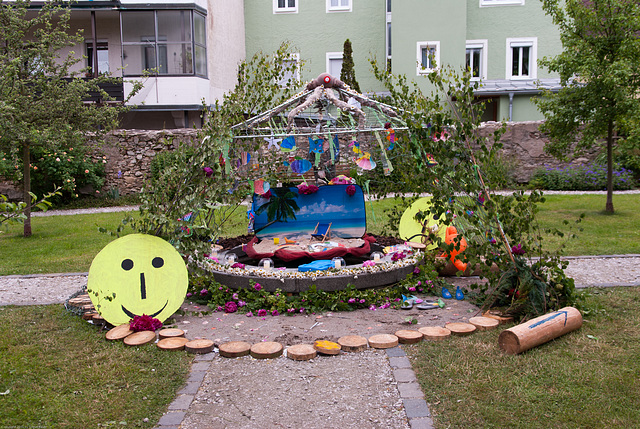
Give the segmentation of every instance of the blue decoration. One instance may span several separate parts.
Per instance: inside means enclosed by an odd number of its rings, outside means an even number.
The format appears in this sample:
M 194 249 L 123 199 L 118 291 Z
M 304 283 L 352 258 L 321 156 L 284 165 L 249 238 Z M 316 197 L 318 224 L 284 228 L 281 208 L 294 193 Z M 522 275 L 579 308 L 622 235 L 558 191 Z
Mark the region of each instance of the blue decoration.
M 448 289 L 444 287 L 442 289 L 442 297 L 446 299 L 451 299 L 452 297 L 452 296 Z
M 309 137 L 309 143 L 310 147 L 309 152 L 312 153 L 316 153 L 320 154 L 323 153 L 323 146 L 324 140 L 322 139 L 314 139 L 311 137 Z
M 457 286 L 456 291 L 456 292 L 455 296 L 457 300 L 462 300 L 464 299 L 464 295 L 461 289 L 460 290 L 460 286 Z

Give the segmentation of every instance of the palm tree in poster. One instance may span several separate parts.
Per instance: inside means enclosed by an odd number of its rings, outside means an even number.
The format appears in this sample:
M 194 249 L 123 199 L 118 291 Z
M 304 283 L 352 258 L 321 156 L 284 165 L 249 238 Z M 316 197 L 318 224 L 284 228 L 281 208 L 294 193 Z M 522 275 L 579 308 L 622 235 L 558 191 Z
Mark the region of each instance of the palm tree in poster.
M 300 209 L 295 200 L 299 196 L 289 188 L 283 187 L 281 188 L 271 188 L 272 195 L 269 201 L 261 206 L 255 211 L 258 216 L 266 211 L 269 223 L 255 231 L 256 234 L 263 229 L 277 222 L 287 222 L 287 219 L 296 219 L 295 212 Z

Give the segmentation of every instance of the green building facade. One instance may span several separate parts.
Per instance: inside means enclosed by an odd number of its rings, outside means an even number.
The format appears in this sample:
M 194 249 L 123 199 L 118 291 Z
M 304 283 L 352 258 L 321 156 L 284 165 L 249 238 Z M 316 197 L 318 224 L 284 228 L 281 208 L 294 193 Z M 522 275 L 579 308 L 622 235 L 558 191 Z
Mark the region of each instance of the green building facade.
M 537 59 L 558 54 L 562 49 L 558 30 L 544 13 L 539 0 L 244 0 L 246 56 L 273 51 L 284 41 L 291 41 L 296 57 L 304 63 L 299 78 L 306 82 L 325 72 L 339 76 L 344 40 L 351 39 L 356 76 L 363 93 L 384 91 L 372 74 L 369 60 L 375 57 L 382 66 L 387 62 L 393 73 L 406 75 L 416 81 L 425 92 L 431 91 L 426 74 L 445 63 L 459 69 L 468 66 L 475 78 L 483 83 L 475 95 L 488 102 L 483 120 L 531 121 L 543 119 L 530 98 L 539 93 L 541 88 L 559 89 L 559 79 L 537 66 Z

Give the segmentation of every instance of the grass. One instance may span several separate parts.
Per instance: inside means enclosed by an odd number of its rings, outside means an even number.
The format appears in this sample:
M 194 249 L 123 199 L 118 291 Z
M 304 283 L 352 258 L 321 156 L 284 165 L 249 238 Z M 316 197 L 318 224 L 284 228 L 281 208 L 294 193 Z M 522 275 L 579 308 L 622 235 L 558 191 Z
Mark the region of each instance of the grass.
M 33 235 L 27 239 L 22 236 L 22 225 L 10 225 L 5 233 L 0 234 L 0 275 L 75 272 L 84 272 L 88 271 L 91 261 L 104 246 L 115 238 L 98 232 L 98 226 L 115 229 L 125 215 L 121 213 L 98 213 L 67 216 L 32 217 L 32 227 Z
M 455 337 L 443 342 L 424 342 L 406 348 L 434 419 L 436 428 L 531 428 L 536 427 L 561 428 L 637 427 L 640 417 L 640 392 L 637 381 L 640 376 L 640 331 L 636 330 L 640 322 L 640 288 L 614 288 L 605 290 L 593 289 L 586 302 L 587 308 L 598 309 L 598 313 L 585 314 L 583 328 L 516 356 L 505 355 L 498 349 L 498 336 L 502 329 L 477 333 L 467 337 Z
M 66 272 L 86 272 L 95 256 L 113 237 L 97 232 L 98 225 L 113 230 L 126 214 L 120 213 L 105 213 L 68 216 L 57 216 L 32 218 L 33 236 L 27 239 L 22 237 L 22 226 L 10 225 L 6 233 L 0 234 L 0 275 Z M 540 205 L 539 222 L 542 228 L 556 227 L 566 231 L 565 220 L 572 223 L 584 212 L 585 217 L 580 225 L 584 230 L 577 233 L 579 238 L 568 241 L 565 251 L 566 255 L 640 254 L 640 210 L 640 194 L 614 195 L 615 215 L 604 214 L 605 197 L 601 195 L 550 195 L 544 204 Z M 368 232 L 382 234 L 389 215 L 385 210 L 394 208 L 400 199 L 388 199 L 366 203 Z M 231 223 L 225 226 L 226 236 L 232 237 L 246 233 L 246 215 L 244 210 L 237 210 Z M 546 237 L 549 248 L 557 247 L 561 242 L 557 237 Z
M 160 350 L 152 344 L 139 347 L 127 347 L 121 342 L 108 342 L 97 328 L 65 310 L 60 304 L 51 306 L 0 307 L 0 325 L 7 334 L 0 337 L 0 402 L 0 427 L 68 427 L 72 428 L 107 427 L 154 427 L 179 388 L 185 384 L 192 356 L 184 352 L 169 352 Z
M 566 230 L 562 222 L 566 221 L 572 224 L 583 212 L 585 216 L 579 226 L 583 228 L 582 232 L 576 232 L 578 238 L 567 242 L 566 255 L 573 255 L 640 254 L 640 228 L 640 194 L 622 194 L 614 196 L 613 201 L 615 210 L 614 214 L 608 214 L 604 212 L 606 199 L 605 195 L 547 195 L 545 203 L 540 205 L 540 210 L 538 218 L 541 226 L 546 228 L 553 227 Z M 562 241 L 556 237 L 546 237 L 546 242 L 549 248 L 557 247 Z

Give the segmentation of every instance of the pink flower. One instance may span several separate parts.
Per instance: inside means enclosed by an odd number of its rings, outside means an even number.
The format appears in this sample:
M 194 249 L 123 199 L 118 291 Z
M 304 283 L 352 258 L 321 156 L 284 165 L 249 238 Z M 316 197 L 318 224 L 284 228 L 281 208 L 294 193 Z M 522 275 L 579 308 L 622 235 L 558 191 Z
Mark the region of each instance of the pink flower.
M 416 290 L 416 288 L 414 287 L 409 287 L 408 290 L 412 292 L 415 292 Z
M 421 286 L 423 284 L 421 283 L 423 282 L 419 281 L 417 282 L 417 286 Z
M 85 174 L 88 174 L 89 172 L 89 171 L 87 168 L 85 171 Z
M 356 299 L 354 298 L 350 298 L 348 301 L 348 303 L 355 303 L 356 301 Z
M 208 289 L 204 288 L 200 291 L 200 295 L 202 295 L 203 296 L 208 294 L 209 293 Z
M 305 312 L 305 308 L 300 308 L 299 311 L 300 313 L 304 313 Z
M 231 268 L 235 268 L 244 269 L 245 268 L 245 264 L 239 263 L 238 262 L 234 263 L 231 267 Z
M 366 260 L 368 261 L 364 261 L 362 265 L 364 267 L 374 266 L 376 265 L 374 261 L 372 260 Z
M 205 172 L 206 177 L 211 177 L 213 174 L 213 169 L 209 167 L 204 167 L 203 170 L 204 174 Z
M 238 302 L 238 306 L 240 307 L 244 307 L 246 304 L 247 303 L 241 300 L 239 301 Z
M 295 309 L 294 308 L 291 308 L 287 309 L 288 314 L 289 313 L 291 313 L 295 312 Z
M 270 199 L 272 196 L 271 190 L 269 190 L 260 196 L 265 199 Z
M 218 306 L 216 309 L 216 311 L 222 311 L 226 309 L 222 306 Z
M 371 305 L 369 308 L 369 310 L 375 311 L 376 309 L 375 305 Z
M 259 291 L 262 290 L 262 287 L 260 283 L 256 283 L 253 287 L 253 288 L 255 291 Z
M 276 310 L 273 310 L 271 313 L 272 316 L 278 316 L 279 314 L 280 313 Z
M 253 315 L 254 314 L 250 311 L 246 313 L 247 318 L 248 317 L 252 317 Z
M 419 274 L 421 270 L 420 269 L 419 267 L 415 267 L 413 271 L 413 274 Z
M 383 309 L 389 308 L 391 304 L 387 302 L 378 308 Z
M 237 311 L 238 307 L 236 303 L 232 301 L 230 301 L 225 304 L 224 311 L 227 313 L 233 313 Z
M 238 300 L 238 295 L 239 294 L 235 293 L 232 295 L 232 299 L 234 300 Z
M 263 309 L 259 309 L 257 313 L 258 316 L 261 317 L 266 316 L 267 314 L 267 310 Z
M 346 189 L 346 193 L 350 196 L 352 196 L 356 193 L 356 189 L 354 185 L 348 185 Z
M 365 299 L 361 299 L 358 301 L 362 304 L 363 304 L 367 301 Z
M 186 295 L 187 299 L 188 298 L 192 296 L 194 295 L 190 292 L 189 291 Z
M 511 249 L 512 253 L 516 255 L 524 255 L 526 252 L 520 243 L 511 247 Z

